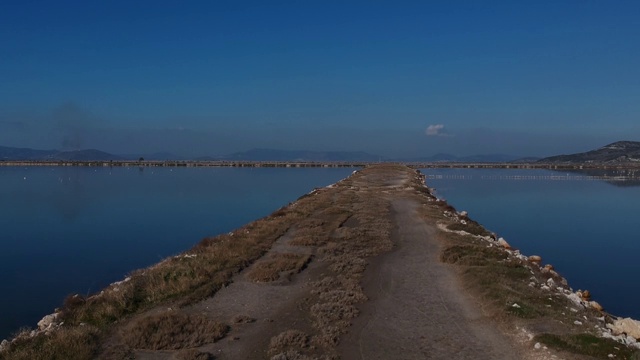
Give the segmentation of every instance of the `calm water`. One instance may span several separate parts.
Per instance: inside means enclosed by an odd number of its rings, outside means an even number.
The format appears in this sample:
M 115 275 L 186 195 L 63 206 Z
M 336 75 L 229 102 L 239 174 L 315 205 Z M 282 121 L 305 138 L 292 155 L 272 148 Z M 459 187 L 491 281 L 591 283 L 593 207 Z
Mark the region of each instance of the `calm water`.
M 435 188 L 438 195 L 445 199 L 459 211 L 466 209 L 471 217 L 506 239 L 510 244 L 527 255 L 541 255 L 544 263 L 553 264 L 561 275 L 565 276 L 574 290 L 587 289 L 591 291 L 594 299 L 602 304 L 612 314 L 640 319 L 640 282 L 637 277 L 640 272 L 640 187 L 637 182 L 586 180 L 584 174 L 533 170 L 466 169 L 462 170 L 447 169 L 443 170 L 423 169 L 429 187 Z M 513 179 L 518 175 L 534 179 Z
M 170 255 L 186 250 L 204 237 L 226 232 L 268 214 L 316 187 L 326 186 L 347 176 L 355 169 L 310 168 L 275 169 L 263 168 L 154 168 L 0 167 L 0 275 L 0 340 L 24 326 L 34 326 L 42 316 L 52 312 L 69 293 L 90 294 L 115 281 L 120 280 L 131 270 L 152 264 Z

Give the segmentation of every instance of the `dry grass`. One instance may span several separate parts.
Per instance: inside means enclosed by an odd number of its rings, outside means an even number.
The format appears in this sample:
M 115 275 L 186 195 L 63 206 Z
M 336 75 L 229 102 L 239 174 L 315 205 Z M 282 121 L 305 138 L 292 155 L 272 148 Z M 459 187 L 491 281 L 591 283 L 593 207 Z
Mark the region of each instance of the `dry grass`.
M 285 216 L 259 220 L 240 229 L 234 233 L 206 239 L 184 254 L 169 258 L 149 268 L 132 272 L 129 281 L 107 288 L 101 293 L 85 299 L 78 299 L 64 304 L 62 315 L 64 322 L 72 324 L 87 323 L 102 327 L 110 324 L 127 315 L 135 313 L 167 300 L 179 298 L 182 305 L 190 304 L 210 296 L 230 281 L 232 276 L 262 256 L 281 235 L 289 228 L 291 219 Z
M 11 346 L 9 350 L 0 354 L 0 359 L 41 360 L 82 360 L 91 359 L 95 357 L 97 353 L 99 337 L 99 330 L 91 326 L 84 326 L 82 327 L 63 327 L 49 335 L 42 334 L 32 338 L 27 338 L 17 339 Z
M 360 281 L 368 263 L 368 258 L 390 250 L 393 246 L 391 240 L 390 203 L 387 199 L 377 195 L 378 191 L 377 186 L 382 186 L 387 179 L 385 176 L 373 180 L 373 187 L 370 179 L 366 179 L 359 173 L 343 181 L 341 188 L 337 190 L 330 208 L 323 212 L 325 219 L 329 218 L 328 214 L 336 214 L 334 218 L 325 222 L 331 225 L 323 231 L 330 235 L 319 243 L 318 252 L 329 271 L 325 277 L 313 283 L 315 297 L 308 309 L 312 323 L 318 334 L 312 337 L 312 343 L 322 349 L 324 354 L 335 354 L 335 349 L 341 335 L 347 332 L 351 322 L 359 313 L 356 305 L 367 300 L 362 290 Z
M 228 326 L 201 316 L 183 314 L 177 311 L 172 311 L 161 314 L 147 316 L 136 320 L 123 329 L 121 335 L 125 343 L 132 348 L 136 349 L 157 350 L 167 350 L 189 348 L 197 347 L 208 343 L 212 343 L 222 338 L 228 330 Z
M 444 249 L 441 254 L 440 258 L 442 262 L 460 265 L 475 266 L 484 266 L 508 259 L 508 254 L 496 247 L 491 247 L 468 244 L 464 244 L 462 245 L 453 245 Z
M 566 314 L 567 307 L 571 305 L 566 298 L 555 293 L 546 293 L 537 288 L 529 286 L 530 281 L 544 282 L 547 278 L 542 274 L 536 274 L 529 263 L 509 256 L 504 250 L 495 246 L 489 247 L 486 241 L 480 240 L 465 236 L 448 233 L 439 235 L 446 245 L 441 254 L 441 260 L 461 267 L 461 273 L 465 286 L 474 293 L 479 295 L 484 301 L 486 308 L 491 310 L 493 318 L 500 318 L 508 321 L 509 316 L 528 319 L 555 318 L 570 323 L 574 322 Z M 515 308 L 512 304 L 519 304 Z
M 309 347 L 310 337 L 302 331 L 296 330 L 288 330 L 283 332 L 278 335 L 271 338 L 269 345 L 269 354 L 276 354 L 283 353 L 291 350 L 300 351 Z
M 339 227 L 353 215 L 349 210 L 338 207 L 332 207 L 336 205 L 332 204 L 333 206 L 324 209 L 320 212 L 302 221 L 296 225 L 296 229 L 293 238 L 290 242 L 290 245 L 297 246 L 321 246 L 327 244 L 330 240 L 332 232 Z
M 459 222 L 452 223 L 447 226 L 448 229 L 455 231 L 461 230 L 474 235 L 485 236 L 489 236 L 493 235 L 482 226 L 478 223 L 467 218 L 464 220 L 466 224 Z
M 236 315 L 231 319 L 231 323 L 234 324 L 245 324 L 252 323 L 256 321 L 256 319 L 248 316 L 246 315 Z
M 252 266 L 247 273 L 247 277 L 253 281 L 258 282 L 267 282 L 276 281 L 282 277 L 280 276 L 289 277 L 302 271 L 311 260 L 311 255 L 287 253 L 277 253 L 271 255 L 269 258 L 259 261 Z

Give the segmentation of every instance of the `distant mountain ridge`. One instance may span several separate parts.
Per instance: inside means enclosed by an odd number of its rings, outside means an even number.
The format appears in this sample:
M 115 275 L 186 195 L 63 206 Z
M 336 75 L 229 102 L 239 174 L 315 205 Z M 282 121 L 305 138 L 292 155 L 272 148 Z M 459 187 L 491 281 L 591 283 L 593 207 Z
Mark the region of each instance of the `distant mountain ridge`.
M 589 163 L 596 164 L 619 163 L 640 163 L 640 142 L 632 141 L 619 141 L 607 145 L 597 149 L 581 153 L 553 156 L 537 160 L 541 163 Z
M 28 148 L 17 148 L 0 146 L 0 160 L 55 160 L 78 161 L 82 161 L 97 160 L 101 161 L 110 160 L 118 160 L 122 159 L 121 157 L 98 150 L 94 149 L 76 150 L 70 151 L 48 150 L 39 150 Z
M 429 156 L 410 158 L 389 158 L 361 151 L 330 151 L 284 150 L 257 148 L 245 151 L 219 156 L 185 157 L 167 152 L 161 152 L 150 154 L 125 154 L 117 155 L 94 149 L 75 150 L 71 151 L 51 150 L 43 150 L 0 146 L 0 160 L 19 160 L 44 161 L 48 160 L 81 161 L 136 160 L 140 158 L 159 161 L 170 160 L 223 161 L 276 161 L 341 162 L 355 161 L 362 162 L 394 161 L 399 162 L 431 162 L 492 163 L 624 163 L 636 162 L 640 164 L 640 142 L 628 141 L 620 141 L 605 146 L 601 148 L 583 153 L 553 156 L 541 159 L 534 157 L 521 157 L 503 154 L 488 154 L 465 156 L 460 156 L 444 153 L 440 153 Z
M 496 163 L 519 162 L 523 158 L 517 156 L 502 154 L 488 154 L 464 156 L 457 156 L 445 153 L 439 153 L 431 156 L 407 159 L 401 159 L 398 161 L 421 162 L 451 162 L 474 163 Z M 539 158 L 526 158 L 536 160 Z
M 352 161 L 365 162 L 393 161 L 402 162 L 475 162 L 488 163 L 521 162 L 533 162 L 539 158 L 520 158 L 516 156 L 500 154 L 494 154 L 463 156 L 456 156 L 451 154 L 439 153 L 431 156 L 411 158 L 389 158 L 361 151 L 320 151 L 298 150 L 284 150 L 257 148 L 220 156 L 183 157 L 169 152 L 162 152 L 147 154 L 121 154 L 117 155 L 94 149 L 66 151 L 56 150 L 39 150 L 28 148 L 20 148 L 0 146 L 0 160 L 18 160 L 41 161 L 51 160 L 82 161 L 136 160 L 142 158 L 155 161 L 176 160 L 217 161 L 281 161 L 340 162 Z

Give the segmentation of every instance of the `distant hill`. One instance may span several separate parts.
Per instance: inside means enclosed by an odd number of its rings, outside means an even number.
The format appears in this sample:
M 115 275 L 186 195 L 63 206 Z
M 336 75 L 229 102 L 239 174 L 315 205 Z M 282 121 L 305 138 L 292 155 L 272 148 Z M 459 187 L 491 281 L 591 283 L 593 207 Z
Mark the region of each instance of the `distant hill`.
M 120 160 L 123 159 L 119 156 L 115 155 L 98 150 L 94 149 L 88 149 L 84 150 L 66 151 L 59 152 L 53 155 L 52 159 L 58 160 L 75 161 L 88 161 L 92 160 L 97 161 Z
M 407 159 L 401 159 L 398 161 L 423 162 L 452 162 L 475 163 L 503 163 L 516 161 L 522 159 L 521 157 L 502 154 L 491 154 L 479 155 L 461 156 L 461 157 L 445 153 L 439 153 L 431 156 Z
M 253 149 L 243 152 L 239 152 L 217 158 L 217 160 L 230 160 L 253 161 L 323 161 L 330 162 L 353 161 L 365 161 L 370 162 L 384 160 L 384 158 L 380 156 L 363 152 L 333 151 L 297 151 L 269 149 Z
M 49 158 L 59 152 L 56 150 L 37 150 L 29 148 L 20 148 L 8 147 L 0 146 L 0 160 L 40 160 Z
M 121 154 L 117 155 L 122 159 L 129 160 L 137 160 L 142 157 L 144 159 L 148 161 L 158 161 L 173 160 L 171 161 L 178 160 L 187 160 L 189 159 L 169 152 L 155 152 L 157 153 L 139 154 Z M 198 160 L 197 158 L 193 160 Z
M 101 151 L 93 149 L 68 151 L 50 150 L 39 150 L 28 148 L 17 148 L 0 146 L 0 160 L 57 160 L 78 161 L 101 160 L 117 160 L 122 159 L 121 157 Z
M 0 160 L 51 160 L 84 161 L 135 160 L 142 158 L 149 160 L 185 160 L 208 161 L 276 161 L 343 162 L 372 162 L 387 161 L 410 162 L 450 162 L 483 163 L 530 162 L 534 162 L 537 158 L 523 158 L 516 156 L 501 154 L 494 154 L 463 156 L 457 156 L 445 153 L 439 153 L 431 156 L 412 158 L 398 158 L 392 159 L 360 151 L 319 151 L 264 149 L 258 148 L 222 156 L 205 156 L 189 158 L 166 152 L 161 152 L 149 154 L 125 154 L 117 155 L 94 149 L 68 151 L 52 150 L 39 150 L 28 148 L 0 147 Z
M 554 156 L 541 159 L 537 162 L 544 163 L 591 163 L 595 164 L 618 163 L 640 163 L 640 142 L 632 141 L 619 141 L 594 150 L 581 153 Z

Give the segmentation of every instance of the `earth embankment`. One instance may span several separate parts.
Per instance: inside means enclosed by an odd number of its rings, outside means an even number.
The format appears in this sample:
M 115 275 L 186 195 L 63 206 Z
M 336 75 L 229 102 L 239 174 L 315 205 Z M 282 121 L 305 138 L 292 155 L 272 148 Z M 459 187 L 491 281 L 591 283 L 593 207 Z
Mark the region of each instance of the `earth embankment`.
M 368 167 L 331 186 L 315 190 L 269 216 L 227 234 L 205 239 L 193 248 L 148 268 L 132 272 L 131 276 L 89 297 L 71 296 L 62 308 L 36 331 L 21 334 L 0 353 L 0 359 L 213 359 L 537 359 L 552 358 L 583 359 L 606 358 L 630 359 L 634 352 L 612 340 L 600 341 L 591 329 L 602 329 L 605 315 L 566 297 L 566 281 L 499 242 L 481 226 L 430 194 L 420 173 L 405 166 L 388 164 Z

